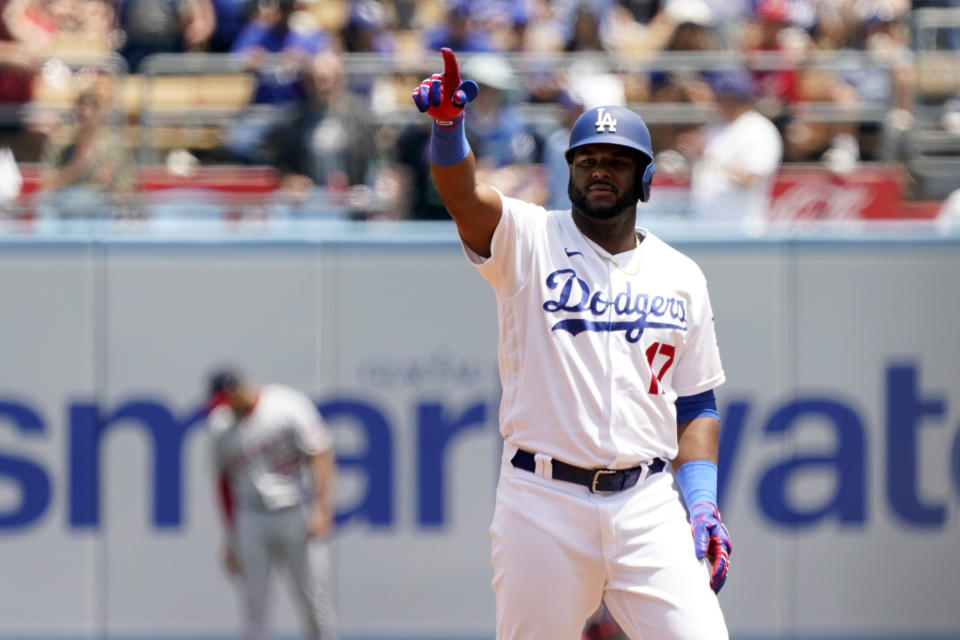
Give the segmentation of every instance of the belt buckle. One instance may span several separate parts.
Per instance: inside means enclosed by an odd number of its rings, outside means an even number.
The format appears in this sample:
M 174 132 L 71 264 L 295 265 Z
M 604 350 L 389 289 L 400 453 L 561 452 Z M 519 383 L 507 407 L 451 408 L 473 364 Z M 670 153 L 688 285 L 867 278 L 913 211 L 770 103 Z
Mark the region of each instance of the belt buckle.
M 616 475 L 619 471 L 608 469 L 599 469 L 594 472 L 593 479 L 590 486 L 591 493 L 613 493 L 614 491 L 597 490 L 597 483 L 602 475 Z

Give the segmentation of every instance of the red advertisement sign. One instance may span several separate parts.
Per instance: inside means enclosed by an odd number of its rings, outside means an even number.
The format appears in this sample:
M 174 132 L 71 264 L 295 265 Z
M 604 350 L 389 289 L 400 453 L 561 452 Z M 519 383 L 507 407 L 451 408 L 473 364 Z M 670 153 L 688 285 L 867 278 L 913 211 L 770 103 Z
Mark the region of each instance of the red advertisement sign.
M 769 216 L 770 220 L 833 220 L 856 219 L 889 219 L 906 217 L 902 195 L 902 180 L 896 168 L 883 166 L 859 168 L 844 176 L 837 175 L 818 167 L 780 169 L 774 186 Z
M 893 165 L 867 165 L 859 166 L 847 175 L 837 175 L 818 165 L 784 167 L 779 170 L 773 187 L 768 219 L 778 221 L 788 220 L 929 219 L 935 217 L 942 202 L 909 202 L 903 198 L 904 173 L 902 169 Z M 685 187 L 684 183 L 668 178 L 658 176 L 654 183 L 659 186 Z

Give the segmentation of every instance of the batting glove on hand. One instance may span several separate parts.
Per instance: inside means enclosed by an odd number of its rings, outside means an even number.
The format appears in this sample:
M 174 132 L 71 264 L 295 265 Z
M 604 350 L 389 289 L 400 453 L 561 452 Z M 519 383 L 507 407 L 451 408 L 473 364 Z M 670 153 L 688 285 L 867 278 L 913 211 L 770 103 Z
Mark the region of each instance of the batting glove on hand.
M 445 68 L 443 74 L 434 74 L 422 82 L 412 95 L 414 101 L 419 111 L 427 113 L 441 126 L 452 126 L 462 121 L 464 107 L 478 95 L 479 89 L 477 84 L 472 80 L 461 81 L 458 63 L 452 50 L 448 48 L 441 48 Z
M 725 582 L 730 562 L 729 558 L 732 548 L 728 532 L 721 520 L 720 514 L 715 505 L 707 503 L 697 505 L 690 509 L 690 519 L 696 555 L 698 559 L 707 558 L 712 566 L 710 584 L 715 593 L 719 593 Z

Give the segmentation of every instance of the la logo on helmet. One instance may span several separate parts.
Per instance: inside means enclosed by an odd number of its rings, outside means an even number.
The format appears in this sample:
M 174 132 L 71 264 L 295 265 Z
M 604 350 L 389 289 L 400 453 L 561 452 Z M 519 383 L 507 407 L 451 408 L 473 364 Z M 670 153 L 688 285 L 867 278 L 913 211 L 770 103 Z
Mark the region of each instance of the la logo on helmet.
M 595 124 L 596 130 L 599 133 L 604 131 L 605 128 L 609 132 L 614 133 L 616 132 L 617 120 L 601 106 L 598 110 L 597 120 Z

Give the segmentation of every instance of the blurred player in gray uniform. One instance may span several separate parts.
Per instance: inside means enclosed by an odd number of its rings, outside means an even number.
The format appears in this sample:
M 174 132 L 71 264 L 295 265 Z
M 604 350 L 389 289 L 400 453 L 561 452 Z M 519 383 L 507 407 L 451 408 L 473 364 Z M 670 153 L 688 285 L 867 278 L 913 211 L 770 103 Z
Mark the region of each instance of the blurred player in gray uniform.
M 241 581 L 245 603 L 244 640 L 265 640 L 268 586 L 271 566 L 278 564 L 289 574 L 306 639 L 312 640 L 332 640 L 337 637 L 329 581 L 329 552 L 326 540 L 332 530 L 334 518 L 333 492 L 336 469 L 331 437 L 315 406 L 307 396 L 283 385 L 258 385 L 229 369 L 212 374 L 209 381 L 209 413 L 207 421 L 212 437 L 214 467 L 217 473 L 226 534 L 224 560 L 227 570 Z

